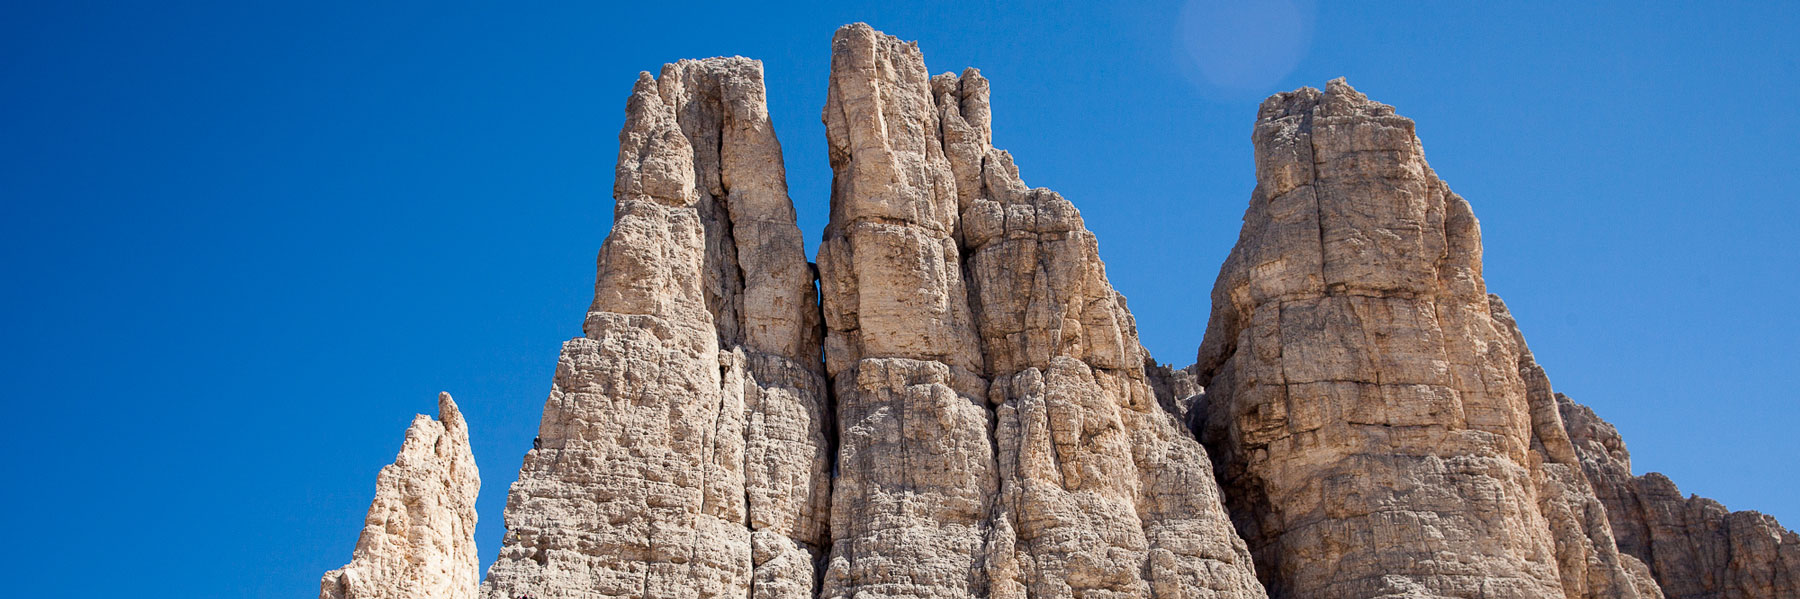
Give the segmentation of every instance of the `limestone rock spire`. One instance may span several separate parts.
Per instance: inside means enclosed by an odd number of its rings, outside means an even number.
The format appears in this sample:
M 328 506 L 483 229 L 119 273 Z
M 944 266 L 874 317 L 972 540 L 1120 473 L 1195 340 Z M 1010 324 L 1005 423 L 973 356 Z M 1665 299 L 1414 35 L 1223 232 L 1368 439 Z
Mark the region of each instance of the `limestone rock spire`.
M 320 599 L 468 599 L 474 597 L 478 580 L 478 557 L 473 536 L 477 519 L 475 503 L 481 483 L 470 446 L 467 426 L 449 393 L 440 393 L 438 420 L 419 414 L 407 429 L 404 443 L 393 464 L 383 467 L 377 477 L 376 492 L 349 565 L 326 573 L 321 580 Z
M 834 175 L 831 218 L 818 256 L 826 329 L 825 358 L 835 394 L 839 436 L 838 474 L 832 500 L 832 545 L 821 596 L 836 599 L 866 594 L 895 597 L 1262 597 L 1247 550 L 1230 528 L 1204 450 L 1163 410 L 1144 370 L 1148 361 L 1123 297 L 1108 284 L 1096 241 L 1072 203 L 1046 189 L 1027 189 L 1007 153 L 992 147 L 989 84 L 975 69 L 929 77 L 919 47 L 855 23 L 834 37 L 830 88 L 824 115 Z
M 1213 293 L 1213 310 L 1195 369 L 1206 392 L 1200 426 L 1236 520 L 1272 596 L 1314 598 L 1412 596 L 1562 597 L 1637 597 L 1607 535 L 1572 529 L 1602 524 L 1584 500 L 1592 494 L 1571 468 L 1573 453 L 1554 425 L 1554 413 L 1522 374 L 1522 340 L 1497 319 L 1482 279 L 1480 230 L 1468 203 L 1448 189 L 1427 164 L 1412 122 L 1338 79 L 1321 91 L 1309 88 L 1277 95 L 1262 103 L 1254 132 L 1258 180 L 1239 240 L 1221 269 Z
M 505 510 L 506 541 L 481 593 L 491 599 L 593 597 L 810 599 L 814 594 L 813 562 L 824 541 L 830 479 L 828 406 L 819 359 L 819 320 L 812 276 L 787 192 L 781 154 L 767 111 L 761 63 L 740 57 L 669 63 L 658 78 L 642 73 L 628 101 L 615 178 L 615 221 L 599 255 L 594 300 L 583 325 L 584 336 L 565 342 L 540 427 L 538 446 L 528 453 Z

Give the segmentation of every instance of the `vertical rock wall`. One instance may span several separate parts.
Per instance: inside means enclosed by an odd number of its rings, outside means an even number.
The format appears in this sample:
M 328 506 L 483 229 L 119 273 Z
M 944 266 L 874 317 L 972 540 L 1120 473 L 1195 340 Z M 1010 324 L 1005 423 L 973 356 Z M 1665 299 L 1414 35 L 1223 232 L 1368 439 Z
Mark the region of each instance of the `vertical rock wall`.
M 600 252 L 595 297 L 580 338 L 565 342 L 535 447 L 508 497 L 505 546 L 489 573 L 482 595 L 494 599 L 612 596 L 651 598 L 813 597 L 813 556 L 822 546 L 829 493 L 829 409 L 822 379 L 814 282 L 786 191 L 780 148 L 767 115 L 760 63 L 739 57 L 667 64 L 659 79 L 642 74 L 627 105 L 615 180 L 616 223 Z
M 474 597 L 478 576 L 478 557 L 473 536 L 477 519 L 475 504 L 481 482 L 470 447 L 467 426 L 449 393 L 439 394 L 439 419 L 418 415 L 406 431 L 404 443 L 393 464 L 383 467 L 377 477 L 376 491 L 350 563 L 321 577 L 320 599 L 466 599 Z

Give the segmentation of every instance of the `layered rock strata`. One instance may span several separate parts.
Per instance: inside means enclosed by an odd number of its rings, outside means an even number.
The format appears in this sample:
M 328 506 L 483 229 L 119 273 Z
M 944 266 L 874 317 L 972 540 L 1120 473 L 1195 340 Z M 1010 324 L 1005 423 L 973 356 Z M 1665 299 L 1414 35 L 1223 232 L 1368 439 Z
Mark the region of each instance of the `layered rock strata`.
M 1553 408 L 1520 373 L 1528 358 L 1510 326 L 1496 321 L 1481 275 L 1480 230 L 1467 202 L 1450 191 L 1427 165 L 1412 122 L 1336 80 L 1323 91 L 1308 88 L 1272 97 L 1262 105 L 1254 132 L 1258 181 L 1240 238 L 1220 272 L 1213 294 L 1213 311 L 1195 369 L 1206 393 L 1199 424 L 1233 513 L 1271 596 L 1316 598 L 1410 596 L 1469 597 L 1637 597 L 1654 591 L 1637 584 L 1606 534 L 1604 515 L 1595 510 Z
M 642 73 L 628 101 L 616 172 L 614 225 L 599 254 L 595 295 L 580 337 L 564 343 L 535 448 L 528 453 L 507 501 L 505 545 L 489 572 L 481 594 L 491 599 L 595 597 L 809 599 L 815 595 L 813 561 L 824 545 L 830 481 L 829 407 L 821 371 L 819 325 L 814 282 L 787 194 L 779 144 L 768 117 L 760 63 L 741 57 L 670 63 L 657 78 Z
M 831 551 L 824 577 L 823 597 L 1262 597 L 1246 548 L 1230 529 L 1203 450 L 1160 405 L 1145 370 L 1148 361 L 1123 298 L 1108 284 L 1095 241 L 1072 204 L 1050 190 L 1026 188 L 1008 154 L 991 146 L 988 82 L 974 70 L 929 77 L 918 47 L 857 24 L 836 33 L 825 121 L 834 176 L 830 220 L 819 254 L 827 368 L 835 394 L 839 437 L 838 473 L 832 495 Z
M 1604 504 L 1620 550 L 1647 562 L 1669 599 L 1771 599 L 1800 597 L 1800 537 L 1766 515 L 1752 511 L 1732 512 L 1716 501 L 1696 496 L 1683 496 L 1674 483 L 1660 473 L 1632 476 L 1630 456 L 1617 430 L 1589 409 L 1558 393 L 1555 399 L 1582 466 Z
M 406 431 L 404 443 L 393 464 L 383 467 L 377 477 L 376 492 L 349 565 L 326 573 L 321 580 L 320 599 L 466 599 L 474 597 L 478 580 L 478 557 L 473 536 L 477 520 L 475 504 L 481 482 L 470 447 L 468 427 L 448 392 L 438 396 L 439 419 L 419 414 Z

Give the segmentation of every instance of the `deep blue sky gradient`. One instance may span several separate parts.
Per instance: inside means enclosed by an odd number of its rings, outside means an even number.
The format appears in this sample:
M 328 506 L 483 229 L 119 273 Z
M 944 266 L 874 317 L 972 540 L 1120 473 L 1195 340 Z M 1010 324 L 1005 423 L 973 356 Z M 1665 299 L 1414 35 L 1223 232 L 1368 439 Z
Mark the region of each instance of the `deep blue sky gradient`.
M 348 560 L 380 466 L 392 460 L 407 422 L 446 389 L 465 407 L 484 480 L 478 538 L 485 566 L 498 549 L 506 491 L 534 434 L 560 342 L 579 333 L 598 247 L 611 222 L 611 172 L 624 101 L 637 73 L 679 58 L 739 54 L 764 60 L 772 110 L 810 253 L 826 219 L 829 176 L 820 121 L 833 28 L 855 20 L 920 43 L 934 72 L 979 66 L 992 81 L 996 145 L 1013 151 L 1027 184 L 1055 188 L 1081 208 L 1154 356 L 1186 365 L 1202 338 L 1215 272 L 1234 241 L 1253 182 L 1250 127 L 1262 96 L 1340 77 L 1417 121 L 1432 167 L 1474 205 L 1484 227 L 1488 286 L 1507 299 L 1558 389 L 1593 406 L 1625 433 L 1639 471 L 1664 471 L 1687 490 L 1799 524 L 1800 328 L 1796 190 L 1800 188 L 1800 15 L 1794 3 L 1387 5 L 1363 2 L 1234 10 L 1169 2 L 1065 8 L 974 2 L 940 6 L 836 2 L 776 9 L 740 2 L 518 7 L 465 3 L 11 2 L 0 9 L 0 336 L 0 482 L 0 520 L 12 541 L 0 549 L 16 597 L 293 597 L 314 594 L 319 574 Z

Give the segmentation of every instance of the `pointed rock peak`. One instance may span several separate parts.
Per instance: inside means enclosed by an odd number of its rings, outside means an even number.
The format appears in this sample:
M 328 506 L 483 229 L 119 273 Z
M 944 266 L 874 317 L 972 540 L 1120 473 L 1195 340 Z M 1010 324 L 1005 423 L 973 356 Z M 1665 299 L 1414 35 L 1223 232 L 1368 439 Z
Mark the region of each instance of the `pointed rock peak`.
M 468 599 L 475 596 L 478 580 L 478 557 L 473 536 L 477 518 L 475 503 L 481 482 L 469 444 L 467 427 L 449 394 L 439 394 L 440 421 L 419 414 L 406 431 L 405 440 L 394 462 L 381 469 L 377 477 L 376 492 L 349 565 L 325 574 L 321 580 L 320 599 Z
M 1352 117 L 1375 118 L 1392 117 L 1396 123 L 1403 121 L 1410 127 L 1411 121 L 1396 115 L 1395 109 L 1391 106 L 1371 99 L 1348 84 L 1345 78 L 1340 77 L 1327 83 L 1323 91 L 1309 86 L 1286 92 L 1274 94 L 1264 101 L 1259 108 L 1259 123 L 1279 120 L 1288 117 L 1306 117 L 1303 128 L 1310 130 L 1310 117 Z
M 851 41 L 859 43 L 866 43 L 882 42 L 900 47 L 908 47 L 917 53 L 918 46 L 916 41 L 906 41 L 894 36 L 886 34 L 874 28 L 866 22 L 855 22 L 838 27 L 833 36 L 834 52 L 839 43 Z
M 456 403 L 449 392 L 440 392 L 438 399 L 439 420 L 445 428 L 463 439 L 467 440 L 467 427 Z
M 1395 117 L 1395 109 L 1391 106 L 1372 100 L 1349 85 L 1344 77 L 1329 81 L 1322 98 L 1325 116 L 1334 116 Z
M 627 103 L 616 169 L 614 223 L 599 252 L 594 298 L 583 326 L 584 336 L 564 343 L 534 447 L 527 455 L 503 513 L 508 534 L 480 592 L 489 599 L 615 596 L 767 599 L 816 596 L 814 565 L 823 542 L 830 490 L 829 407 L 819 360 L 821 330 L 813 277 L 788 195 L 781 149 L 767 110 L 762 65 L 749 58 L 729 57 L 671 62 L 656 76 L 641 74 Z

